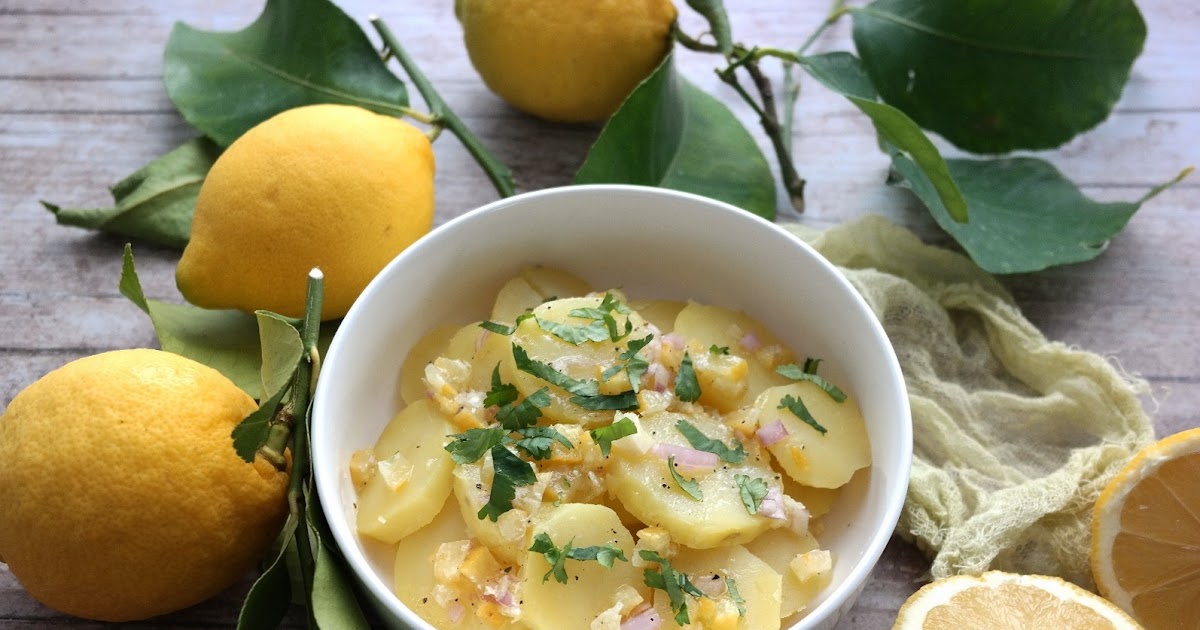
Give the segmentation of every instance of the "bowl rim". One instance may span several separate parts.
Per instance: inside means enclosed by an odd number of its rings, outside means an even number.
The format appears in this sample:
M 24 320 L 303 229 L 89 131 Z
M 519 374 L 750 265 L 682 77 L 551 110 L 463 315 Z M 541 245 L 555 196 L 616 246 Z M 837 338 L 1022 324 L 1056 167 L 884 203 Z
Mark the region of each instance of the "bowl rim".
M 787 238 L 804 250 L 868 313 L 872 336 L 882 341 L 887 369 L 897 387 L 893 393 L 896 398 L 900 443 L 891 447 L 901 447 L 895 484 L 904 490 L 885 494 L 880 527 L 875 528 L 852 569 L 828 596 L 795 624 L 783 630 L 799 630 L 833 622 L 850 608 L 878 563 L 898 523 L 910 480 L 913 443 L 912 421 L 905 380 L 897 357 L 882 325 L 866 301 L 839 269 L 812 246 L 776 223 L 725 202 L 693 193 L 660 187 L 624 184 L 585 184 L 549 187 L 494 200 L 450 219 L 438 226 L 393 258 L 369 283 L 347 312 L 332 340 L 323 362 L 327 366 L 336 362 L 342 353 L 340 339 L 343 327 L 356 321 L 394 269 L 421 254 L 421 243 L 435 240 L 445 233 L 452 233 L 484 216 L 536 199 L 582 194 L 659 196 L 717 208 L 734 214 Z M 313 480 L 326 522 L 344 561 L 374 603 L 407 627 L 434 628 L 403 603 L 384 582 L 358 548 L 358 536 L 344 521 L 340 511 L 336 457 L 315 446 L 311 454 Z M 325 436 L 332 428 L 327 420 L 324 405 L 332 379 L 318 379 L 313 398 L 310 445 L 326 444 Z

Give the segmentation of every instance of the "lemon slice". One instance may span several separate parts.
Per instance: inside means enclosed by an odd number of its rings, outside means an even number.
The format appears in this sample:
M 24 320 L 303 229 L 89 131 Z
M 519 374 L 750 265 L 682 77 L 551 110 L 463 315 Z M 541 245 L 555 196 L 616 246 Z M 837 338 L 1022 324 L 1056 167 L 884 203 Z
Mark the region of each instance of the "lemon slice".
M 1092 572 L 1100 593 L 1131 614 L 1149 630 L 1164 628 L 1182 628 L 1184 619 L 1194 624 L 1200 617 L 1200 427 L 1167 437 L 1143 449 L 1114 477 L 1098 498 L 1093 513 L 1091 559 Z
M 900 610 L 892 630 L 1009 630 L 1031 628 L 1053 628 L 1057 630 L 1136 630 L 1141 627 L 1118 607 L 1094 594 L 1057 577 L 989 571 L 979 576 L 960 575 L 938 580 L 924 586 L 910 597 Z

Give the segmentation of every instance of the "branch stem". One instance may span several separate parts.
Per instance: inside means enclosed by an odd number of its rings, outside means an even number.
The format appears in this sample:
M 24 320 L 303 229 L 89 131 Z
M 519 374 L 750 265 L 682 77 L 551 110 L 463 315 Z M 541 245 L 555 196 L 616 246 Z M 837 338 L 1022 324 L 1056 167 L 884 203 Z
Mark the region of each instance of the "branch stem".
M 377 16 L 370 16 L 370 22 L 379 34 L 386 47 L 383 55 L 385 59 L 390 56 L 397 60 L 419 92 L 434 116 L 433 124 L 450 130 L 460 141 L 485 172 L 500 195 L 506 197 L 515 194 L 515 184 L 510 170 L 493 154 L 482 143 L 450 108 L 416 64 L 407 54 L 389 27 Z

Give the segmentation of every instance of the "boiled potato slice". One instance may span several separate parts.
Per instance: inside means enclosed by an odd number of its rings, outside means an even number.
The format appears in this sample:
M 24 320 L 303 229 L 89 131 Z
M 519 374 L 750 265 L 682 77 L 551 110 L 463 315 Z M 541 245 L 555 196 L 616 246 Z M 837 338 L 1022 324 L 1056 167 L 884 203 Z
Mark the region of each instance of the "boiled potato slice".
M 635 569 L 629 560 L 633 552 L 634 542 L 614 511 L 604 506 L 591 504 L 563 504 L 555 509 L 531 531 L 531 542 L 538 533 L 544 533 L 560 548 L 569 543 L 576 548 L 613 545 L 621 549 L 626 560 L 614 560 L 612 568 L 606 568 L 595 561 L 566 559 L 564 568 L 568 576 L 568 583 L 560 583 L 552 576 L 548 579 L 543 578 L 552 568 L 542 553 L 529 551 L 524 557 L 522 576 L 523 621 L 534 630 L 559 630 L 571 628 L 587 628 L 600 613 L 613 606 L 617 590 L 624 585 L 634 586 L 648 601 L 649 592 L 642 582 L 640 569 Z
M 407 404 L 411 404 L 426 397 L 427 390 L 424 378 L 425 366 L 439 356 L 444 354 L 451 338 L 459 329 L 458 325 L 442 324 L 431 329 L 411 348 L 402 365 L 400 386 L 402 399 Z
M 781 419 L 789 435 L 767 448 L 781 466 L 797 483 L 818 488 L 836 488 L 848 483 L 854 472 L 871 464 L 870 445 L 863 417 L 851 396 L 840 404 L 817 385 L 809 382 L 797 382 L 793 384 L 766 389 L 755 402 L 760 427 Z M 823 434 L 786 409 L 779 409 L 781 401 L 789 395 L 802 402 L 812 416 L 827 432 Z
M 776 570 L 742 546 L 735 546 L 701 550 L 682 549 L 670 561 L 674 569 L 688 576 L 693 583 L 710 594 L 700 598 L 686 597 L 690 622 L 689 628 L 736 628 L 740 630 L 778 630 L 781 625 L 781 606 L 782 578 Z M 654 605 L 661 617 L 663 630 L 681 628 L 675 621 L 669 598 L 664 591 L 654 590 Z M 731 579 L 744 602 L 745 614 L 739 616 L 736 604 L 725 587 L 725 578 Z
M 817 488 L 803 485 L 796 482 L 788 475 L 784 475 L 783 484 L 784 493 L 803 504 L 808 511 L 811 519 L 816 519 L 830 512 L 841 494 L 841 488 Z
M 468 361 L 471 365 L 471 372 L 467 384 L 468 389 L 483 392 L 490 390 L 492 374 L 506 354 L 511 354 L 511 346 L 507 337 L 487 330 L 479 326 L 479 323 L 473 323 L 459 329 L 449 341 L 446 352 L 448 358 Z
M 774 371 L 778 365 L 794 362 L 792 354 L 772 333 L 748 315 L 720 307 L 690 302 L 677 316 L 674 326 L 674 332 L 706 349 L 712 346 L 728 348 L 729 354 L 746 360 L 748 371 L 746 377 L 748 386 L 737 406 L 753 404 L 758 394 L 767 388 L 792 382 Z
M 657 455 L 654 448 L 642 454 L 633 449 L 613 449 L 608 468 L 608 487 L 630 513 L 649 526 L 660 526 L 667 530 L 674 541 L 698 549 L 746 542 L 766 529 L 781 524 L 760 514 L 750 514 L 743 503 L 736 479 L 740 475 L 762 480 L 778 488 L 781 482 L 764 457 L 756 456 L 752 448 L 740 464 L 722 462 L 711 472 L 681 470 L 681 476 L 698 481 L 703 500 L 697 500 L 681 489 L 668 468 L 667 457 Z M 691 448 L 689 443 L 675 426 L 681 420 L 687 420 L 709 438 L 721 440 L 728 448 L 736 448 L 733 432 L 718 419 L 705 415 L 691 416 L 673 412 L 657 412 L 641 418 L 642 431 L 656 443 Z
M 457 506 L 449 500 L 432 522 L 399 541 L 396 547 L 395 556 L 393 588 L 400 600 L 423 619 L 438 628 L 455 628 L 465 630 L 494 630 L 495 626 L 475 613 L 481 602 L 473 598 L 460 598 L 457 603 L 466 609 L 457 623 L 450 621 L 449 608 L 441 606 L 434 597 L 436 582 L 433 570 L 433 560 L 440 544 L 467 539 L 468 535 L 463 519 Z
M 654 325 L 663 333 L 668 333 L 674 328 L 676 319 L 687 303 L 673 300 L 648 300 L 630 302 L 630 307 L 637 311 L 648 323 Z
M 362 490 L 358 501 L 357 524 L 359 532 L 386 543 L 394 543 L 428 523 L 438 514 L 451 491 L 453 461 L 443 447 L 447 442 L 446 436 L 453 432 L 448 422 L 428 400 L 420 400 L 405 408 L 388 424 L 374 446 L 374 460 L 381 466 L 409 469 L 409 474 L 402 476 L 389 475 L 386 467 L 371 477 Z
M 568 272 L 555 268 L 538 266 L 524 269 L 516 276 L 507 282 L 499 291 L 491 313 L 492 321 L 510 323 L 515 321 L 516 317 L 540 305 L 548 300 L 586 295 L 591 289 L 587 282 Z
M 524 320 L 509 339 L 510 343 L 520 345 L 531 359 L 552 365 L 559 371 L 576 380 L 598 382 L 603 371 L 618 364 L 618 355 L 627 349 L 628 340 L 643 338 L 648 332 L 644 320 L 634 311 L 628 315 L 613 313 L 619 330 L 623 334 L 626 320 L 632 324 L 632 333 L 618 341 L 584 341 L 576 345 L 546 331 L 534 318 Z M 538 377 L 518 369 L 511 350 L 505 356 L 500 366 L 503 382 L 513 383 L 524 397 L 547 386 L 552 403 L 541 411 L 549 421 L 590 426 L 611 423 L 614 414 L 612 410 L 588 410 L 570 401 L 573 394 Z M 570 315 L 575 309 L 598 308 L 602 302 L 602 296 L 560 299 L 540 305 L 532 311 L 537 317 L 550 322 L 576 327 L 587 326 L 591 320 Z
M 786 617 L 805 609 L 816 596 L 832 582 L 832 571 L 796 571 L 791 568 L 794 561 L 801 568 L 807 559 L 816 559 L 821 552 L 819 542 L 811 533 L 799 534 L 788 528 L 780 528 L 767 531 L 746 545 L 747 550 L 771 566 L 782 578 L 781 616 Z M 816 552 L 811 557 L 802 556 L 810 552 Z

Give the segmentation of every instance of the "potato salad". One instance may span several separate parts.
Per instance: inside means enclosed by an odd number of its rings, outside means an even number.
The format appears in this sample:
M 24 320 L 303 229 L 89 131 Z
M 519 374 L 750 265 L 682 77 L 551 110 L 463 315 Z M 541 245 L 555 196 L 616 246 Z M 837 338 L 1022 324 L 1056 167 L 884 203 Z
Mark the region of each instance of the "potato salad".
M 579 278 L 559 270 L 533 266 L 502 286 L 487 321 L 431 329 L 411 350 L 402 367 L 400 391 L 405 404 L 372 447 L 353 453 L 349 472 L 358 490 L 357 531 L 394 552 L 394 591 L 406 605 L 437 629 L 529 628 L 534 630 L 779 629 L 783 620 L 803 611 L 830 581 L 835 558 L 821 546 L 820 517 L 832 508 L 840 489 L 871 462 L 864 420 L 852 397 L 822 376 L 821 357 L 797 357 L 760 324 L 742 312 L 693 302 L 630 301 L 619 290 L 595 291 Z

